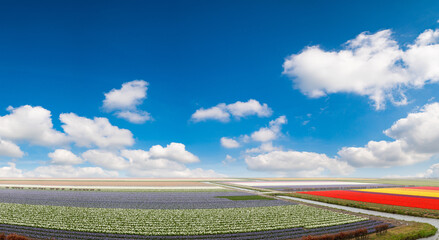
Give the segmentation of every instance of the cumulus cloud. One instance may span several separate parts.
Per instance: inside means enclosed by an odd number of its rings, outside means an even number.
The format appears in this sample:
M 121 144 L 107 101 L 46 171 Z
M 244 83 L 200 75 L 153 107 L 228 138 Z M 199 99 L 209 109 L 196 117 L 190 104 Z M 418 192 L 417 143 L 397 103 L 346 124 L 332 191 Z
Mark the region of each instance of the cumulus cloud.
M 82 159 L 70 151 L 65 149 L 56 149 L 55 151 L 48 154 L 49 158 L 51 158 L 51 164 L 58 165 L 73 165 L 80 164 L 84 161 Z
M 147 95 L 148 82 L 141 80 L 134 80 L 134 81 L 123 83 L 121 89 L 113 89 L 109 92 L 104 94 L 105 98 L 103 102 L 103 109 L 110 112 L 114 111 L 116 116 L 124 119 L 130 122 L 139 124 L 147 121 L 151 119 L 149 112 L 142 111 L 137 109 L 138 105 L 142 104 Z
M 0 117 L 0 137 L 7 140 L 18 141 L 26 141 L 34 145 L 47 146 L 62 145 L 66 144 L 68 140 L 64 133 L 62 133 L 54 129 L 51 117 L 51 112 L 39 106 L 35 107 L 25 105 L 17 108 L 8 107 L 9 114 L 4 116 Z
M 106 169 L 115 170 L 121 170 L 125 169 L 130 166 L 129 162 L 123 158 L 112 152 L 107 151 L 103 150 L 88 150 L 82 154 L 82 157 L 87 161 L 93 164 L 98 166 L 103 167 Z
M 226 177 L 226 175 L 217 173 L 213 170 L 209 169 L 210 170 L 206 170 L 199 168 L 191 169 L 187 168 L 183 170 L 170 170 L 160 169 L 150 170 L 136 169 L 132 169 L 131 174 L 133 176 L 139 177 L 158 178 L 168 177 L 175 178 L 219 178 Z
M 282 125 L 287 123 L 287 120 L 285 116 L 281 116 L 276 119 L 271 121 L 270 120 L 269 127 L 265 127 L 261 128 L 257 131 L 253 132 L 251 135 L 252 140 L 260 142 L 267 142 L 275 140 L 279 135 L 281 131 L 281 127 Z
M 152 146 L 149 151 L 151 158 L 156 159 L 170 159 L 168 160 L 184 163 L 192 163 L 199 162 L 199 158 L 185 149 L 185 145 L 180 143 L 174 143 L 174 142 L 164 147 L 163 147 L 159 145 Z
M 411 113 L 405 118 L 400 119 L 393 124 L 390 128 L 384 131 L 386 135 L 394 139 L 394 141 L 370 141 L 365 147 L 344 147 L 338 153 L 340 159 L 348 162 L 357 167 L 385 167 L 407 165 L 425 161 L 429 159 L 435 154 L 439 153 L 438 144 L 439 146 L 439 103 L 432 103 L 426 105 L 417 112 Z
M 224 177 L 224 175 L 219 174 L 212 170 L 204 170 L 200 168 L 190 169 L 184 164 L 197 162 L 199 161 L 198 157 L 185 150 L 185 146 L 180 143 L 172 143 L 164 147 L 157 145 L 150 147 L 149 151 L 139 150 L 122 150 L 121 155 L 130 161 L 131 165 L 128 169 L 129 175 L 140 177 L 190 177 L 194 178 L 199 177 Z
M 224 137 L 223 136 L 220 140 L 222 146 L 226 148 L 236 148 L 240 147 L 240 143 L 237 141 L 231 138 Z
M 386 100 L 390 100 L 394 105 L 403 105 L 408 102 L 403 92 L 409 88 L 420 88 L 426 84 L 439 81 L 439 71 L 437 67 L 439 63 L 439 30 L 433 30 L 429 29 L 419 35 L 414 44 L 408 45 L 406 50 L 401 49 L 399 45 L 393 38 L 391 30 L 383 30 L 373 34 L 366 32 L 361 33 L 354 39 L 347 41 L 342 50 L 336 51 L 325 51 L 319 46 L 306 47 L 302 52 L 289 56 L 283 64 L 284 74 L 292 78 L 295 87 L 309 97 L 316 98 L 335 93 L 351 93 L 369 97 L 374 103 L 376 110 L 384 109 Z
M 419 173 L 417 177 L 424 178 L 439 178 L 439 163 L 433 165 L 425 172 L 420 174 Z
M 129 171 L 143 170 L 143 171 L 155 169 L 155 170 L 159 169 L 173 171 L 182 171 L 186 169 L 185 165 L 181 163 L 164 158 L 152 158 L 150 151 L 138 150 L 123 150 L 121 153 L 122 156 L 129 160 L 131 164 Z
M 244 150 L 246 154 L 266 153 L 277 150 L 281 150 L 283 148 L 273 146 L 273 141 L 277 139 L 281 136 L 282 125 L 286 124 L 287 120 L 286 116 L 282 116 L 270 121 L 267 127 L 263 127 L 249 135 L 241 135 L 237 140 L 230 138 L 225 137 L 221 138 L 221 145 L 226 148 L 236 148 L 241 146 L 241 144 L 246 144 L 252 142 L 256 142 L 260 143 L 260 146 Z
M 192 116 L 191 119 L 196 122 L 204 121 L 209 120 L 215 120 L 223 122 L 229 122 L 231 115 L 237 119 L 253 115 L 257 115 L 259 117 L 268 117 L 272 115 L 272 111 L 267 104 L 260 104 L 257 100 L 251 99 L 246 102 L 237 101 L 236 103 L 229 104 L 221 103 L 213 107 L 207 109 L 201 108 L 197 110 Z
M 227 110 L 231 113 L 231 115 L 237 118 L 240 118 L 252 115 L 256 115 L 259 117 L 268 117 L 272 115 L 272 111 L 268 106 L 266 103 L 262 104 L 260 104 L 257 100 L 251 99 L 249 101 L 245 102 L 238 101 L 235 103 L 226 105 Z
M 25 177 L 51 178 L 109 178 L 118 176 L 118 172 L 114 171 L 106 171 L 101 168 L 97 167 L 76 167 L 69 165 L 50 165 L 48 166 L 41 166 L 34 169 L 25 173 Z
M 245 153 L 251 154 L 256 153 L 266 153 L 278 150 L 282 150 L 282 148 L 280 147 L 273 146 L 273 143 L 271 142 L 263 142 L 259 147 L 248 149 L 246 149 Z
M 171 143 L 164 147 L 157 145 L 153 146 L 147 151 L 139 149 L 135 150 L 131 150 L 125 149 L 120 151 L 120 153 L 97 149 L 85 151 L 82 155 L 82 157 L 89 162 L 105 169 L 123 171 L 127 172 L 129 176 L 142 177 L 218 177 L 223 175 L 215 173 L 213 170 L 193 169 L 189 169 L 185 164 L 187 164 L 199 162 L 199 158 L 185 149 L 185 145 L 180 143 Z
M 261 171 L 276 172 L 280 174 L 291 173 L 295 174 L 297 176 L 305 176 L 303 175 L 312 176 L 320 175 L 327 169 L 332 175 L 345 175 L 354 171 L 354 168 L 347 163 L 336 159 L 327 157 L 325 154 L 321 154 L 310 152 L 301 152 L 289 150 L 290 151 L 274 151 L 267 153 L 254 156 L 249 155 L 245 157 L 245 162 L 250 170 Z
M 11 177 L 9 178 L 23 177 L 23 171 L 19 169 L 16 168 L 16 164 L 12 162 L 10 162 L 9 161 L 8 166 L 0 167 L 0 176 L 3 177 Z
M 0 156 L 6 156 L 10 157 L 21 158 L 24 154 L 21 150 L 19 146 L 18 146 L 12 142 L 11 141 L 3 140 L 0 138 Z
M 356 167 L 386 167 L 408 165 L 428 160 L 433 155 L 431 154 L 420 153 L 411 148 L 403 141 L 397 140 L 392 142 L 386 141 L 371 141 L 364 147 L 343 147 L 338 153 L 341 159 L 347 161 L 352 165 Z
M 418 112 L 408 114 L 407 118 L 402 118 L 392 125 L 390 129 L 383 131 L 386 135 L 395 139 L 399 139 L 407 143 L 410 148 L 414 149 L 418 152 L 425 153 L 438 153 L 439 139 L 439 104 L 438 102 L 426 105 Z
M 132 123 L 141 124 L 151 119 L 150 115 L 148 112 L 142 111 L 134 111 L 136 112 L 130 111 L 119 111 L 114 114 L 118 117 L 126 120 Z
M 197 110 L 196 111 L 192 116 L 192 120 L 196 122 L 198 122 L 208 120 L 215 120 L 223 122 L 227 122 L 230 121 L 230 115 L 226 110 L 226 104 L 222 103 L 215 106 L 207 109 L 201 108 Z
M 130 146 L 134 144 L 133 134 L 128 129 L 121 129 L 116 126 L 111 125 L 107 118 L 94 117 L 94 119 L 90 119 L 78 116 L 72 112 L 67 114 L 61 114 L 60 119 L 63 124 L 62 127 L 64 132 L 68 134 L 70 139 L 74 141 L 78 146 L 87 147 L 96 146 L 102 148 L 121 148 L 126 146 Z
M 103 177 L 107 178 L 112 177 L 117 177 L 118 173 L 115 171 L 106 171 L 98 167 L 76 167 L 68 165 L 55 165 L 41 166 L 36 168 L 32 170 L 26 171 L 17 168 L 15 163 L 9 161 L 8 166 L 0 167 L 0 177 L 20 178 L 24 177 L 49 178 L 99 178 Z

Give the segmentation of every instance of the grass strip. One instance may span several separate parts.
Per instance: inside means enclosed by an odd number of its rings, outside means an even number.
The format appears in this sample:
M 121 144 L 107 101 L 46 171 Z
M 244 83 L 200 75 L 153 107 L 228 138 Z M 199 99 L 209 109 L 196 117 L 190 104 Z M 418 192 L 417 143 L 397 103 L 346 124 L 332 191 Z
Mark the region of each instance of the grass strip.
M 363 202 L 348 200 L 327 197 L 296 193 L 291 193 L 287 194 L 275 194 L 278 195 L 282 195 L 289 196 L 311 200 L 333 204 L 364 209 L 377 211 L 404 215 L 408 215 L 420 217 L 434 218 L 439 219 L 439 211 L 437 210 L 426 209 L 406 207 L 389 205 L 372 203 Z
M 384 233 L 380 234 L 371 234 L 368 239 L 373 240 L 413 240 L 432 236 L 437 233 L 437 228 L 427 223 L 412 222 L 408 225 L 404 226 L 400 226 L 389 229 Z

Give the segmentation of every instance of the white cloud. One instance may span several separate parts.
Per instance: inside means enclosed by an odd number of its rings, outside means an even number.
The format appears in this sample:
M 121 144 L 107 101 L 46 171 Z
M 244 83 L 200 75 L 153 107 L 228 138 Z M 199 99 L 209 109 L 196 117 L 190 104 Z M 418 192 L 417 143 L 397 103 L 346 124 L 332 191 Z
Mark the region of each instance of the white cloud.
M 122 170 L 127 168 L 130 166 L 130 162 L 129 162 L 123 158 L 114 153 L 108 151 L 100 150 L 88 150 L 82 154 L 82 157 L 87 161 L 93 164 L 98 166 L 103 167 L 106 169 L 115 170 Z
M 226 155 L 226 157 L 222 162 L 223 165 L 226 165 L 231 163 L 236 162 L 236 159 L 229 155 Z
M 271 121 L 270 120 L 269 127 L 265 127 L 261 128 L 257 131 L 253 132 L 251 135 L 252 140 L 260 142 L 268 142 L 277 139 L 280 133 L 282 125 L 287 123 L 287 120 L 285 116 L 281 116 L 276 119 Z
M 150 114 L 147 112 L 136 109 L 138 105 L 142 104 L 147 95 L 148 83 L 143 80 L 134 80 L 134 81 L 123 83 L 121 89 L 113 89 L 109 92 L 104 94 L 105 98 L 103 102 L 103 108 L 108 112 L 115 111 L 115 115 L 120 118 L 122 118 L 132 123 L 140 124 L 145 122 L 151 119 Z
M 403 141 L 397 140 L 392 142 L 384 141 L 371 141 L 364 147 L 343 147 L 338 153 L 341 160 L 348 161 L 352 165 L 356 167 L 389 167 L 394 166 L 409 165 L 428 160 L 433 155 L 431 154 L 420 153 L 409 149 L 409 146 Z
M 272 141 L 276 139 L 277 138 L 276 134 L 272 129 L 268 128 L 262 128 L 257 131 L 252 133 L 251 136 L 251 137 L 254 141 L 265 142 Z
M 80 117 L 73 113 L 69 113 L 67 114 L 61 114 L 60 117 L 61 122 L 63 123 L 62 128 L 76 144 L 76 145 L 86 147 L 97 146 L 101 148 L 120 148 L 126 146 L 130 146 L 134 144 L 133 134 L 128 129 L 120 129 L 116 126 L 111 125 L 107 118 L 102 118 L 96 117 L 93 119 L 89 119 L 84 117 Z
M 156 170 L 161 169 L 165 171 L 167 170 L 172 171 L 182 171 L 186 169 L 185 165 L 181 163 L 164 158 L 152 158 L 150 151 L 138 150 L 122 150 L 121 155 L 130 161 L 130 165 L 129 169 L 131 172 L 136 170 L 147 171 Z
M 150 170 L 132 169 L 131 174 L 133 176 L 139 177 L 156 178 L 165 178 L 163 177 L 170 178 L 168 177 L 175 178 L 219 178 L 226 177 L 226 175 L 217 173 L 213 170 L 209 169 L 210 170 L 206 170 L 199 168 L 191 169 L 187 168 L 183 170 L 170 170 L 160 169 Z
M 69 141 L 64 134 L 52 128 L 53 126 L 51 116 L 51 112 L 39 106 L 35 107 L 25 105 L 17 108 L 7 107 L 10 114 L 0 117 L 0 136 L 4 139 L 16 141 L 27 141 L 32 144 L 36 145 L 45 146 L 64 145 Z
M 61 149 L 56 149 L 55 151 L 48 154 L 49 158 L 51 158 L 51 164 L 58 165 L 73 165 L 80 164 L 84 161 L 82 159 L 70 151 L 69 150 Z
M 134 111 L 136 112 L 130 111 L 118 111 L 120 112 L 116 112 L 116 116 L 120 118 L 124 119 L 132 123 L 141 124 L 151 119 L 150 115 L 148 112 L 140 111 Z
M 265 103 L 261 105 L 257 100 L 251 99 L 249 101 L 245 102 L 238 101 L 235 103 L 226 105 L 227 109 L 234 117 L 239 118 L 248 116 L 252 115 L 256 115 L 259 117 L 267 117 L 271 116 L 273 111 L 269 108 L 267 104 Z
M 291 150 L 289 151 L 273 151 L 268 153 L 255 156 L 245 156 L 245 162 L 250 170 L 261 171 L 275 172 L 280 174 L 291 173 L 298 175 L 308 174 L 319 175 L 325 170 L 328 170 L 331 174 L 338 175 L 347 175 L 355 170 L 348 163 L 332 158 L 327 157 L 325 154 L 319 154 L 311 152 L 300 152 Z
M 383 133 L 396 140 L 392 141 L 370 141 L 365 147 L 346 147 L 341 149 L 338 153 L 341 159 L 350 163 L 355 166 L 362 167 L 383 167 L 409 165 L 428 160 L 435 154 L 439 153 L 439 127 L 439 103 L 432 103 L 426 105 L 418 112 L 408 114 L 408 116 L 397 121 L 388 129 Z
M 0 138 L 0 156 L 6 156 L 10 157 L 21 158 L 24 154 L 21 150 L 19 146 L 10 141 L 4 140 Z
M 273 146 L 272 142 L 265 142 L 260 145 L 261 146 L 254 148 L 248 149 L 247 148 L 245 152 L 249 154 L 258 153 L 266 153 L 274 151 L 279 151 L 283 149 L 281 147 L 277 147 Z
M 433 165 L 424 173 L 418 174 L 418 176 L 416 177 L 427 178 L 439 178 L 439 163 L 437 163 Z
M 123 83 L 121 89 L 113 89 L 109 92 L 104 94 L 105 98 L 103 102 L 103 107 L 107 110 L 111 111 L 116 110 L 122 110 L 129 109 L 134 110 L 137 106 L 141 104 L 146 97 L 146 93 L 148 84 L 145 80 L 135 80 L 134 81 Z
M 23 177 L 23 171 L 19 169 L 16 168 L 16 164 L 12 162 L 10 162 L 9 161 L 8 166 L 2 167 L 0 167 L 0 176 L 3 177 L 15 178 L 18 177 Z
M 101 168 L 97 167 L 76 167 L 68 165 L 51 165 L 47 166 L 41 166 L 34 169 L 30 171 L 25 173 L 25 177 L 51 178 L 109 178 L 118 176 L 118 172 L 114 171 L 106 171 Z
M 208 120 L 217 120 L 222 122 L 226 122 L 230 121 L 230 116 L 233 116 L 237 119 L 253 115 L 257 115 L 259 117 L 268 117 L 272 115 L 272 110 L 265 103 L 261 105 L 257 100 L 251 99 L 246 102 L 242 102 L 238 101 L 234 103 L 226 105 L 225 103 L 221 103 L 213 107 L 207 109 L 201 108 L 194 113 L 191 118 L 193 121 L 198 122 Z
M 184 163 L 192 163 L 199 162 L 199 158 L 185 149 L 185 145 L 180 143 L 175 143 L 173 142 L 165 147 L 165 148 L 159 145 L 152 146 L 149 151 L 151 158 L 156 159 L 160 158 L 169 159 L 169 160 Z
M 406 142 L 409 148 L 422 153 L 439 153 L 439 103 L 426 104 L 419 112 L 408 114 L 407 118 L 402 118 L 392 125 L 392 127 L 384 132 L 388 136 Z
M 140 177 L 215 177 L 224 176 L 212 170 L 204 170 L 199 168 L 195 169 L 190 169 L 184 164 L 199 162 L 199 158 L 185 149 L 185 145 L 178 143 L 172 143 L 164 147 L 157 145 L 153 146 L 147 151 L 139 149 L 137 150 L 129 150 L 125 149 L 120 151 L 120 154 L 104 150 L 89 150 L 83 153 L 82 157 L 89 162 L 105 169 L 125 171 L 131 176 Z
M 188 168 L 183 164 L 197 162 L 200 160 L 196 156 L 191 153 L 186 151 L 184 145 L 180 143 L 171 143 L 164 148 L 159 145 L 151 147 L 149 151 L 139 150 L 122 150 L 121 155 L 127 159 L 128 159 L 131 165 L 127 170 L 131 176 L 142 177 L 189 177 L 193 178 L 202 177 L 224 177 L 224 175 L 219 174 L 212 170 L 204 170 L 200 168 L 192 169 Z
M 240 147 L 240 146 L 239 142 L 231 138 L 224 137 L 223 136 L 220 140 L 222 146 L 226 148 L 236 148 Z
M 198 109 L 191 117 L 193 121 L 198 122 L 207 120 L 211 119 L 212 120 L 217 120 L 222 122 L 226 122 L 230 121 L 230 115 L 226 110 L 226 105 L 223 103 L 214 107 L 206 109 L 202 108 Z
M 392 37 L 390 30 L 383 30 L 373 34 L 363 32 L 354 39 L 348 41 L 343 49 L 339 51 L 326 51 L 317 46 L 306 47 L 301 53 L 288 56 L 283 65 L 285 74 L 292 78 L 295 87 L 307 96 L 316 98 L 334 93 L 352 93 L 369 97 L 374 103 L 377 110 L 385 107 L 386 99 L 397 105 L 402 105 L 408 103 L 403 91 L 408 88 L 419 88 L 427 83 L 439 81 L 439 71 L 437 67 L 439 63 L 439 31 L 430 29 L 420 34 L 413 45 L 408 45 L 407 50 L 403 51 Z

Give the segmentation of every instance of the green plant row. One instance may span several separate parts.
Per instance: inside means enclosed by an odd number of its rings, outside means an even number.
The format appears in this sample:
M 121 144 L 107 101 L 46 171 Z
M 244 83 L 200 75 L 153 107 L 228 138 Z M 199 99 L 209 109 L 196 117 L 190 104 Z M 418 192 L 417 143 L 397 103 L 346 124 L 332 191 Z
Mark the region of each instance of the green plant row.
M 54 229 L 92 232 L 149 235 L 191 235 L 214 234 L 233 233 L 302 227 L 307 228 L 314 228 L 331 226 L 362 221 L 366 218 L 341 213 L 324 209 L 301 205 L 292 205 L 268 207 L 236 208 L 210 209 L 126 209 L 104 208 L 89 208 L 35 205 L 4 203 L 0 203 L 0 223 Z
M 382 234 L 369 236 L 369 240 L 412 240 L 429 237 L 435 235 L 437 231 L 437 228 L 427 223 L 414 223 L 407 226 L 402 226 L 391 229 L 389 229 L 386 233 Z

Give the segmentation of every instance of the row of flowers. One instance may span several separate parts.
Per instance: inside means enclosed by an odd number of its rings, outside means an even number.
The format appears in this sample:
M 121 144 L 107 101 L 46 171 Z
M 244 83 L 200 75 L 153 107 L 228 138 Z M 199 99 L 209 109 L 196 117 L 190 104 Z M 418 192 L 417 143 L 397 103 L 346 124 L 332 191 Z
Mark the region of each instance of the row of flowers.
M 301 205 L 295 205 L 264 207 L 244 208 L 202 209 L 144 209 L 88 208 L 18 204 L 0 203 L 0 223 L 56 229 L 91 232 L 150 235 L 189 235 L 233 233 L 302 227 L 307 228 L 315 228 L 331 226 L 362 221 L 366 220 L 366 218 L 340 213 L 328 210 Z

